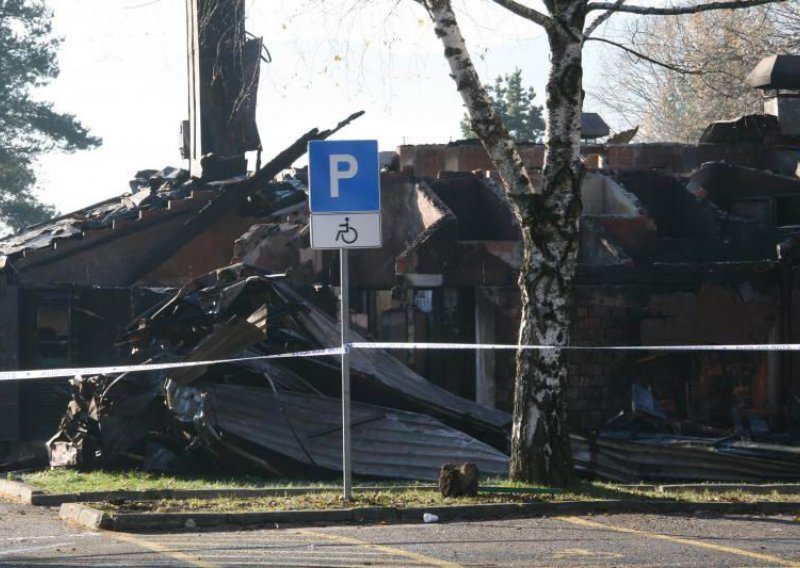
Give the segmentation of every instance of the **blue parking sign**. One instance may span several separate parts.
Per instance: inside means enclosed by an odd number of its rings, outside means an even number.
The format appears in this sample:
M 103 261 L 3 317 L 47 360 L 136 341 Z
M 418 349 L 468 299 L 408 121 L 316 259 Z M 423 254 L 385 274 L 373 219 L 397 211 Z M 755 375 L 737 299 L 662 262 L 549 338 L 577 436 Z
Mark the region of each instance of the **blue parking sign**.
M 376 140 L 364 141 L 311 141 L 308 146 L 309 158 L 309 180 L 310 208 L 312 213 L 371 212 L 380 212 L 380 179 L 378 145 Z

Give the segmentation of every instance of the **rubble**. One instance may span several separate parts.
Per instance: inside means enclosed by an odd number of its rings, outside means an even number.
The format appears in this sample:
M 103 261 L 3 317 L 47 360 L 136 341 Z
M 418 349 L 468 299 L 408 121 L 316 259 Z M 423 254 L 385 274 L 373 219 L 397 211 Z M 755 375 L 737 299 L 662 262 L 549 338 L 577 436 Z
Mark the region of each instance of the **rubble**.
M 52 467 L 139 467 L 149 470 L 189 470 L 254 471 L 274 475 L 326 475 L 341 468 L 341 425 L 338 356 L 310 358 L 254 359 L 217 365 L 109 376 L 78 377 L 72 381 L 72 399 L 57 434 L 48 443 Z M 504 453 L 509 415 L 452 395 L 410 370 L 385 352 L 369 350 L 352 353 L 352 449 L 354 474 L 391 478 L 437 479 L 442 463 L 470 461 L 488 475 L 506 475 L 509 461 Z M 131 363 L 189 361 L 244 358 L 325 348 L 341 344 L 336 321 L 296 293 L 279 278 L 239 263 L 198 278 L 133 322 L 118 342 L 131 353 Z
M 152 209 L 167 209 L 171 201 L 184 199 L 200 186 L 199 180 L 190 179 L 187 170 L 168 167 L 160 171 L 154 170 L 145 170 L 138 172 L 130 183 L 131 192 L 96 204 L 90 207 L 67 214 L 37 225 L 27 227 L 18 234 L 7 237 L 0 240 L 0 254 L 10 257 L 51 246 L 58 240 L 81 238 L 86 231 L 93 231 L 112 227 L 115 222 L 138 218 L 140 212 Z
M 89 242 L 89 237 L 104 234 L 103 230 L 112 229 L 126 221 L 134 221 L 154 212 L 174 211 L 176 215 L 184 213 L 181 201 L 190 206 L 192 201 L 203 201 L 203 205 L 183 224 L 178 232 L 170 235 L 168 241 L 153 248 L 125 285 L 133 285 L 140 276 L 159 264 L 186 244 L 191 237 L 202 233 L 234 207 L 245 206 L 252 212 L 264 215 L 278 215 L 297 207 L 303 208 L 307 197 L 305 192 L 289 183 L 272 181 L 276 176 L 304 154 L 309 141 L 325 139 L 337 132 L 361 116 L 364 111 L 359 111 L 346 118 L 330 129 L 310 129 L 252 175 L 239 175 L 225 179 L 191 177 L 187 170 L 171 167 L 138 171 L 129 183 L 131 192 L 20 230 L 17 234 L 0 238 L 0 255 L 16 261 L 38 250 L 58 248 L 63 241 L 82 239 Z
M 578 472 L 586 476 L 627 483 L 651 480 L 686 480 L 732 482 L 747 481 L 759 482 L 772 481 L 787 481 L 800 479 L 800 447 L 748 442 L 730 439 L 698 438 L 688 436 L 662 435 L 641 436 L 630 438 L 613 438 L 601 434 L 593 438 L 576 435 L 571 436 L 575 464 Z
M 633 411 L 620 413 L 609 421 L 597 434 L 591 437 L 571 435 L 575 467 L 582 475 L 626 483 L 650 480 L 660 480 L 740 482 L 753 481 L 787 481 L 800 479 L 800 445 L 789 434 L 772 434 L 765 428 L 760 428 L 757 419 L 737 420 L 738 426 L 734 432 L 720 430 L 686 421 L 670 420 L 646 389 L 633 385 Z
M 776 116 L 765 114 L 751 114 L 728 120 L 713 122 L 704 130 L 699 139 L 699 144 L 762 144 L 775 141 L 781 137 L 781 126 Z

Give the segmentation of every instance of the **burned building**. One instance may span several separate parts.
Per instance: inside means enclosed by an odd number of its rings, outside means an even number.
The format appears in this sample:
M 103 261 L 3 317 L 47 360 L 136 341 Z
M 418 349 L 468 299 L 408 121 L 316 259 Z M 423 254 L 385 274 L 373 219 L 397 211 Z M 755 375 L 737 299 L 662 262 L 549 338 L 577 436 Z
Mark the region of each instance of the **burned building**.
M 798 331 L 797 239 L 800 234 L 800 146 L 791 99 L 783 91 L 798 88 L 781 73 L 763 72 L 769 79 L 753 85 L 771 91 L 766 114 L 711 125 L 698 144 L 586 144 L 584 154 L 601 156 L 584 178 L 579 261 L 572 308 L 572 344 L 593 347 L 797 343 Z M 306 180 L 302 169 L 277 181 L 276 176 L 304 153 L 306 141 L 331 134 L 312 130 L 250 177 L 243 173 L 243 152 L 257 147 L 257 135 L 242 126 L 236 139 L 214 146 L 197 138 L 203 130 L 200 107 L 191 107 L 186 154 L 192 170 L 141 171 L 125 195 L 67 215 L 0 240 L 0 302 L 9 323 L 0 333 L 0 362 L 5 369 L 40 368 L 130 361 L 131 343 L 112 341 L 131 333 L 130 322 L 143 321 L 148 330 L 157 319 L 146 308 L 192 302 L 182 288 L 239 261 L 261 271 L 252 277 L 284 299 L 276 305 L 314 314 L 315 325 L 279 327 L 288 339 L 316 348 L 336 345 L 335 333 L 314 336 L 322 322 L 332 330 L 339 284 L 336 254 L 309 249 Z M 485 151 L 475 143 L 400 146 L 382 174 L 383 248 L 351 252 L 351 322 L 366 341 L 515 344 L 520 306 L 516 282 L 522 256 L 518 229 Z M 575 432 L 590 433 L 633 403 L 636 390 L 646 389 L 663 415 L 727 430 L 744 425 L 753 433 L 798 429 L 800 384 L 796 353 L 772 351 L 717 352 L 712 350 L 661 352 L 586 350 L 569 354 L 568 411 Z M 475 447 L 491 469 L 502 470 L 503 429 L 508 423 L 514 376 L 513 351 L 406 349 L 364 356 L 357 419 L 419 431 L 427 429 L 463 448 Z M 302 364 L 268 372 L 286 383 L 250 394 L 266 408 L 281 389 L 295 418 L 262 435 L 237 417 L 249 411 L 235 401 L 239 389 L 253 388 L 253 369 L 229 368 L 197 391 L 187 381 L 181 400 L 152 399 L 171 408 L 185 435 L 211 440 L 222 430 L 238 440 L 251 461 L 263 461 L 288 434 L 301 437 L 281 450 L 294 465 L 307 462 L 331 469 L 335 446 L 315 444 L 335 429 L 331 420 L 299 433 L 291 424 L 306 422 L 303 405 L 311 405 L 322 417 L 332 413 L 330 381 L 310 381 Z M 2 443 L 42 440 L 52 434 L 66 402 L 66 380 L 3 384 Z M 522 145 L 521 155 L 533 172 L 542 167 L 543 146 Z M 213 429 L 190 430 L 198 411 L 218 417 Z M 189 341 L 167 357 L 210 356 L 185 351 Z M 294 291 L 269 282 L 269 275 L 281 274 Z M 278 349 L 261 338 L 242 348 Z M 363 472 L 372 476 L 387 472 L 365 462 Z M 391 404 L 387 393 L 400 394 L 407 404 Z M 155 459 L 159 451 L 143 449 L 142 460 Z M 194 80 L 209 80 L 200 65 Z M 387 384 L 401 376 L 408 385 Z M 217 152 L 203 159 L 204 148 Z
M 794 174 L 800 154 L 798 143 L 787 138 L 780 143 L 727 141 L 698 144 L 634 144 L 585 148 L 586 153 L 603 153 L 605 169 L 588 173 L 583 186 L 584 214 L 581 221 L 581 244 L 573 304 L 572 340 L 574 345 L 595 346 L 688 345 L 792 343 L 797 340 L 795 262 L 791 254 L 798 219 L 791 205 L 800 193 L 800 181 Z M 591 432 L 620 410 L 630 407 L 632 384 L 646 385 L 674 416 L 732 428 L 737 404 L 767 418 L 773 428 L 789 428 L 800 386 L 791 369 L 795 354 L 771 352 L 724 353 L 706 352 L 660 353 L 586 351 L 571 353 L 568 395 L 571 422 L 575 431 Z M 515 343 L 518 317 L 515 279 L 521 256 L 519 242 L 508 219 L 498 224 L 507 234 L 492 233 L 493 220 L 486 205 L 473 202 L 472 214 L 464 214 L 461 200 L 449 211 L 453 218 L 473 226 L 452 229 L 449 248 L 430 237 L 397 260 L 397 274 L 411 273 L 411 282 L 427 282 L 427 286 L 471 285 L 483 304 L 474 310 L 473 337 L 483 343 Z M 497 195 L 497 184 L 489 177 L 466 173 L 491 169 L 483 149 L 472 145 L 402 147 L 399 162 L 419 175 L 437 177 L 431 188 L 453 183 L 457 172 L 488 195 Z M 476 389 L 486 389 L 482 399 L 510 409 L 512 356 L 488 350 L 475 359 Z M 541 146 L 522 147 L 523 158 L 535 169 L 544 155 Z M 440 206 L 445 207 L 455 201 L 440 189 Z

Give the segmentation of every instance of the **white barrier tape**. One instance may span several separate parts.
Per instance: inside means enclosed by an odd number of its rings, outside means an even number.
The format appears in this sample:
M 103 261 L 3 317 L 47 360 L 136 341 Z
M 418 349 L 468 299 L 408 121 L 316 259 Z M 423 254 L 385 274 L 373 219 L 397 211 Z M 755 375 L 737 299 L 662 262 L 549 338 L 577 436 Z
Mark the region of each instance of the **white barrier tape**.
M 268 355 L 216 360 L 167 363 L 158 363 L 134 365 L 51 369 L 20 371 L 14 371 L 0 372 L 0 381 L 21 380 L 30 380 L 91 375 L 109 374 L 176 369 L 260 360 L 306 357 L 315 357 L 333 355 L 341 355 L 344 350 L 340 347 L 317 350 Z
M 450 350 L 470 350 L 474 349 L 495 350 L 551 350 L 560 349 L 572 351 L 800 351 L 800 344 L 738 344 L 716 345 L 656 345 L 634 346 L 562 346 L 498 344 L 442 343 L 413 343 L 391 342 L 353 342 L 347 346 L 352 349 L 374 349 L 397 350 L 422 349 L 429 350 L 437 349 Z
M 379 342 L 354 342 L 343 347 L 260 356 L 216 360 L 99 367 L 86 367 L 0 372 L 0 381 L 27 380 L 106 374 L 176 369 L 260 360 L 340 355 L 352 349 L 363 349 L 408 350 L 412 349 L 429 350 L 439 349 L 446 350 L 541 350 L 549 350 L 560 349 L 572 351 L 695 351 L 753 351 L 757 352 L 776 351 L 800 351 L 800 344 L 738 344 L 716 345 L 657 345 L 635 346 L 562 346 L 499 344 L 444 343 Z

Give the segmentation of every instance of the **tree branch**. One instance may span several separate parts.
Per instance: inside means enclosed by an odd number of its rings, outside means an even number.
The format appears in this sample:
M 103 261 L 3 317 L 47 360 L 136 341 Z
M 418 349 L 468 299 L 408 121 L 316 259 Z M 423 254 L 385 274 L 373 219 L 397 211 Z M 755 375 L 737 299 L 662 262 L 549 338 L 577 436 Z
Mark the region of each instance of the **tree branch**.
M 529 20 L 547 29 L 554 25 L 554 20 L 550 17 L 532 8 L 525 6 L 514 0 L 491 0 L 494 2 L 504 8 L 519 16 Z
M 617 0 L 614 4 L 614 8 L 608 9 L 594 20 L 589 25 L 584 32 L 584 39 L 588 38 L 595 30 L 617 12 L 619 7 L 627 1 L 625 0 Z
M 679 73 L 691 75 L 702 75 L 705 71 L 701 68 L 691 69 L 656 60 L 619 43 L 603 38 L 594 38 L 590 37 L 585 39 L 588 41 L 595 41 L 608 44 L 618 48 L 638 58 L 653 64 Z
M 507 194 L 516 195 L 536 192 L 533 182 L 526 169 L 515 143 L 509 134 L 479 78 L 468 51 L 449 0 L 417 0 L 425 5 L 434 24 L 434 31 L 444 47 L 444 54 L 450 68 L 452 77 L 469 114 L 471 127 L 482 143 L 501 178 Z M 516 202 L 511 199 L 511 205 L 517 220 L 521 221 L 521 212 Z
M 709 2 L 685 6 L 669 7 L 662 8 L 631 5 L 619 5 L 615 2 L 597 2 L 589 3 L 586 8 L 587 13 L 594 10 L 606 10 L 643 15 L 682 15 L 717 10 L 746 8 L 773 3 L 784 2 L 788 0 L 725 0 L 727 1 Z

